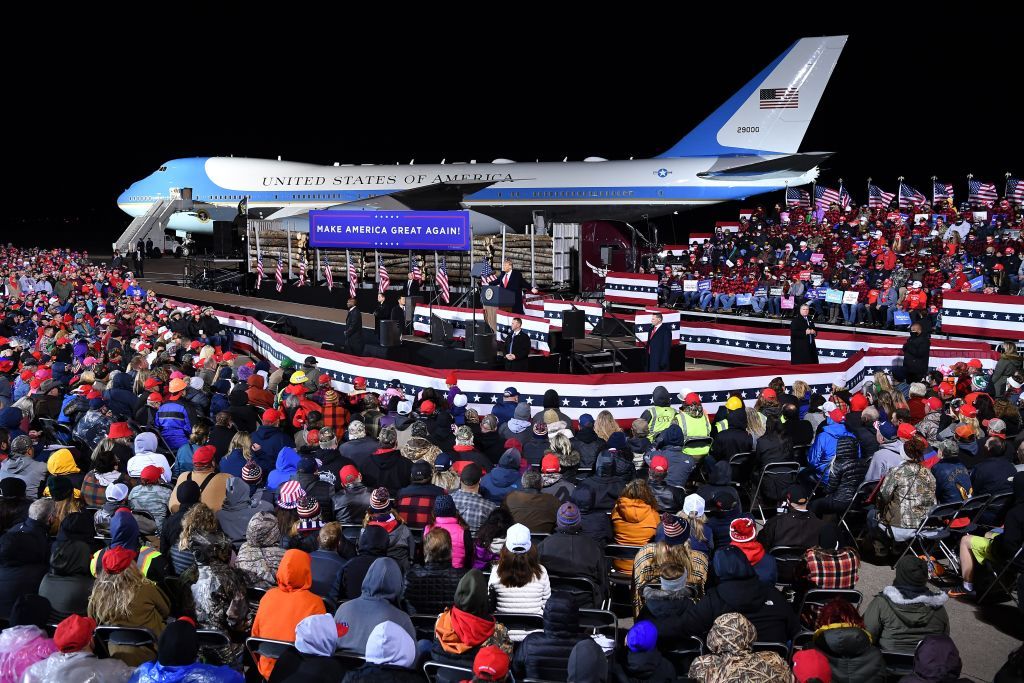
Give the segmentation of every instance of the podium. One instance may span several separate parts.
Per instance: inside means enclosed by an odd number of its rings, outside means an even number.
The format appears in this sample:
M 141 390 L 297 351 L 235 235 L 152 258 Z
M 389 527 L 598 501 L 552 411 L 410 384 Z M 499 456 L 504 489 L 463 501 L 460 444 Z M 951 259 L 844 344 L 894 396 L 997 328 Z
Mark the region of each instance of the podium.
M 515 293 L 498 285 L 488 285 L 483 287 L 480 294 L 481 304 L 484 309 L 484 318 L 490 327 L 497 332 L 497 323 L 496 325 L 497 311 L 500 308 L 512 308 L 515 304 Z

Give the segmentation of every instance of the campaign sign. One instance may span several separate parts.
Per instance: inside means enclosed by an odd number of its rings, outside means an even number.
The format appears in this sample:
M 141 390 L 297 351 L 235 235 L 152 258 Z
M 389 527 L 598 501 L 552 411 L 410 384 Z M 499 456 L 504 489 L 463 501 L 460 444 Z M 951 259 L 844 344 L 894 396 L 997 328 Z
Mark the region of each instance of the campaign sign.
M 737 294 L 737 306 L 747 306 L 751 305 L 752 294 Z
M 911 321 L 909 313 L 904 311 L 894 311 L 894 326 L 909 326 L 911 323 Z
M 842 297 L 842 304 L 854 304 L 858 303 L 859 296 L 859 292 L 855 290 L 844 291 Z
M 842 303 L 843 295 L 843 290 L 835 290 L 830 288 L 826 291 L 825 302 L 832 304 L 838 304 Z
M 802 281 L 810 281 L 811 271 L 809 270 L 804 270 L 799 272 L 799 279 Z
M 774 297 L 775 296 L 781 296 L 783 292 L 783 286 L 777 287 L 771 287 L 769 290 L 769 295 Z
M 754 296 L 759 297 L 763 297 L 767 296 L 767 286 L 758 286 L 754 292 Z
M 824 254 L 816 252 L 811 254 L 810 259 L 810 263 L 816 265 L 821 263 L 824 258 Z
M 321 248 L 391 249 L 402 250 L 469 250 L 471 237 L 469 211 L 309 211 L 310 247 Z
M 710 291 L 711 287 L 711 279 L 698 280 L 697 291 Z
M 978 276 L 969 280 L 970 290 L 971 292 L 981 291 L 984 287 L 984 276 Z
M 698 281 L 694 280 L 684 280 L 682 284 L 683 284 L 683 292 L 697 292 Z
M 781 298 L 780 308 L 784 310 L 790 310 L 794 308 L 794 296 L 785 296 Z

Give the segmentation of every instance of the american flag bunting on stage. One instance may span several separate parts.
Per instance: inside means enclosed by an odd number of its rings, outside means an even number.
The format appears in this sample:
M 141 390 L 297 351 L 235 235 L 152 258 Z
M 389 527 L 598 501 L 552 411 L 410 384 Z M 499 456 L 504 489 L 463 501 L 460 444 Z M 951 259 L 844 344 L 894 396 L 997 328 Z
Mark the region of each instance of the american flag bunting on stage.
M 304 252 L 302 260 L 300 264 L 299 281 L 297 286 L 301 287 L 306 285 L 306 274 L 308 267 L 308 262 L 306 256 Z
M 788 207 L 799 207 L 810 210 L 811 206 L 810 195 L 806 190 L 795 188 L 788 188 L 787 191 L 786 201 Z
M 332 291 L 334 282 L 333 281 L 333 275 L 329 260 L 329 259 L 325 257 L 324 262 L 324 271 L 327 287 L 329 292 Z
M 450 302 L 450 290 L 445 257 L 442 257 L 435 276 L 435 281 L 439 290 L 441 299 L 446 304 Z
M 1024 204 L 1024 180 L 1009 177 L 1007 181 L 1005 192 L 1005 196 L 1010 202 Z
M 819 185 L 815 189 L 815 208 L 827 209 L 832 203 L 839 204 L 840 200 L 839 192 L 835 189 Z
M 905 183 L 900 183 L 900 189 L 899 208 L 904 209 L 912 208 L 915 205 L 927 205 L 927 199 L 922 193 Z
M 410 256 L 409 281 L 422 282 L 423 278 L 422 272 L 418 260 L 414 257 Z
M 257 261 L 257 274 L 256 289 L 258 290 L 260 287 L 265 274 L 264 270 L 262 254 L 258 252 Z
M 969 194 L 968 201 L 975 204 L 986 206 L 992 206 L 998 198 L 997 192 L 994 184 L 990 183 L 984 183 L 973 179 L 969 181 Z
M 499 279 L 499 273 L 495 272 L 489 260 L 484 259 L 482 266 L 480 278 L 482 286 L 486 286 Z
M 1008 295 L 989 295 L 969 293 L 954 293 L 946 292 L 943 297 L 941 315 L 942 324 L 941 328 L 944 334 L 980 336 L 994 341 L 1024 339 L 1024 301 L 1021 297 Z
M 346 249 L 347 272 L 347 276 L 349 288 L 349 298 L 356 298 L 357 278 L 357 274 L 356 269 L 350 257 L 350 252 Z
M 762 88 L 759 92 L 759 109 L 794 109 L 799 107 L 799 93 L 798 88 Z
M 606 301 L 613 303 L 620 303 L 642 305 L 657 305 L 658 299 L 659 276 L 655 275 L 621 272 L 610 272 L 606 275 L 604 292 Z
M 281 292 L 283 288 L 283 264 L 280 254 L 277 261 L 276 272 L 275 271 L 276 291 Z
M 939 200 L 954 199 L 954 194 L 953 185 L 936 181 L 933 181 L 933 203 L 938 202 Z
M 884 209 L 888 207 L 895 196 L 895 193 L 889 193 L 882 190 L 879 186 L 869 184 L 868 189 L 868 207 L 874 209 Z

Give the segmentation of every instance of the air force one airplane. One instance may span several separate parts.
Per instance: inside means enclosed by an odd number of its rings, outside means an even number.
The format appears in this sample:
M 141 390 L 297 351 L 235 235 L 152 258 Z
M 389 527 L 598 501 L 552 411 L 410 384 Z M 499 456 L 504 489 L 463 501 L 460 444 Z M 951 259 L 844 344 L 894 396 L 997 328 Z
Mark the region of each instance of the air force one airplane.
M 211 232 L 213 220 L 233 220 L 244 198 L 251 217 L 274 218 L 292 217 L 323 209 L 470 209 L 476 233 L 494 232 L 503 223 L 516 230 L 533 221 L 533 211 L 543 211 L 547 221 L 635 220 L 644 215 L 655 217 L 691 207 L 735 200 L 812 182 L 828 152 L 797 152 L 846 41 L 847 35 L 800 39 L 670 149 L 653 159 L 614 161 L 591 157 L 581 162 L 519 163 L 500 158 L 488 163 L 392 166 L 336 164 L 329 166 L 270 160 L 216 157 L 179 159 L 166 162 L 153 174 L 135 183 L 118 198 L 119 207 L 134 218 L 145 215 L 156 202 L 170 200 L 172 189 L 191 188 L 194 210 L 170 215 L 166 228 L 187 232 Z

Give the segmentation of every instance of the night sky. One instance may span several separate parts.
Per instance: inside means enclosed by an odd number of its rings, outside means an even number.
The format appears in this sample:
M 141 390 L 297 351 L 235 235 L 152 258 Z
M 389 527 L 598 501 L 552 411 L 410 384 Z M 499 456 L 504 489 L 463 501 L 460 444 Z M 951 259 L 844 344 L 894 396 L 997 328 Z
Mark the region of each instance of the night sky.
M 847 33 L 851 36 L 800 150 L 837 152 L 823 170 L 821 181 L 832 186 L 841 175 L 857 201 L 864 201 L 866 177 L 894 192 L 898 175 L 930 197 L 930 176 L 955 184 L 958 201 L 965 196 L 968 171 L 1002 189 L 1005 171 L 1024 174 L 1021 133 L 1019 40 L 1008 33 L 1021 23 L 1006 16 L 986 19 L 1005 28 L 949 30 L 955 19 L 917 29 L 864 29 L 844 24 L 769 30 L 758 23 L 742 29 L 731 22 L 660 22 L 655 15 L 635 23 L 609 17 L 606 32 L 561 34 L 553 25 L 442 31 L 430 39 L 391 34 L 375 38 L 368 24 L 362 37 L 331 42 L 326 36 L 214 41 L 209 36 L 192 45 L 185 36 L 164 36 L 136 53 L 128 33 L 63 37 L 63 62 L 52 70 L 24 67 L 8 73 L 7 92 L 19 94 L 8 111 L 7 160 L 20 196 L 10 197 L 8 241 L 36 245 L 43 230 L 47 246 L 108 247 L 129 221 L 114 205 L 119 192 L 172 157 L 231 155 L 326 163 L 427 163 L 510 158 L 519 161 L 653 156 L 667 149 L 800 36 Z M 661 237 L 668 242 L 672 229 L 705 228 L 716 218 L 735 218 L 737 206 L 724 205 L 676 216 Z M 96 45 L 108 38 L 125 47 L 108 58 Z

